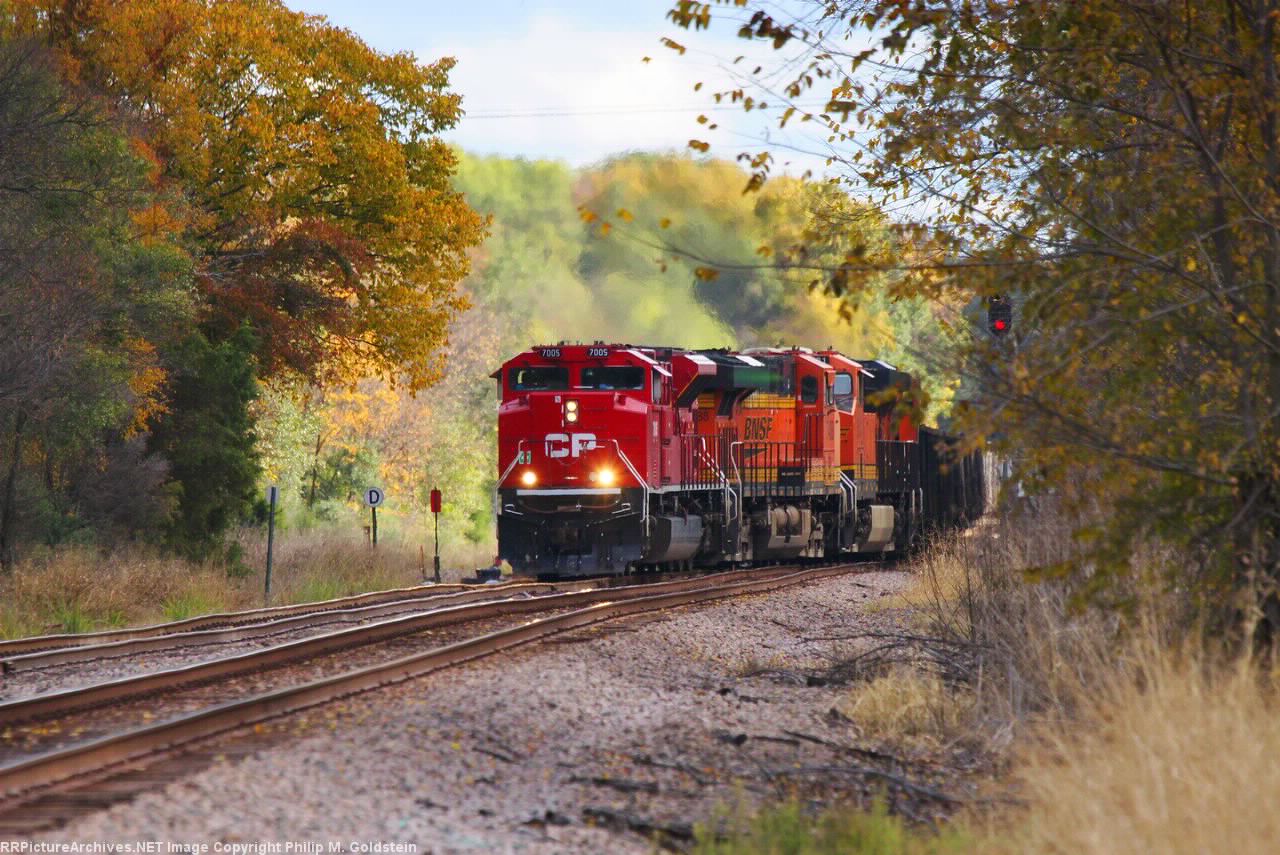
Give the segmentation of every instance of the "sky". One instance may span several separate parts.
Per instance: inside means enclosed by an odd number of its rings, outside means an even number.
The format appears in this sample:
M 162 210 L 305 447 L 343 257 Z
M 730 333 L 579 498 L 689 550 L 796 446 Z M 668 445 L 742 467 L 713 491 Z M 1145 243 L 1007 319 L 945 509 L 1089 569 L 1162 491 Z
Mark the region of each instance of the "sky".
M 380 52 L 410 51 L 424 62 L 451 55 L 459 61 L 451 76 L 452 88 L 462 95 L 466 116 L 445 138 L 470 153 L 559 159 L 580 167 L 628 151 L 687 151 L 690 138 L 712 142 L 711 155 L 730 158 L 742 151 L 756 152 L 768 144 L 780 172 L 821 171 L 823 158 L 798 154 L 794 148 L 815 149 L 814 141 L 776 127 L 776 118 L 714 105 L 708 93 L 733 81 L 732 70 L 780 59 L 767 45 L 754 45 L 735 37 L 736 26 L 727 20 L 702 33 L 683 32 L 664 18 L 672 0 L 305 0 L 285 0 L 294 9 L 322 16 L 354 32 Z M 683 55 L 660 44 L 665 35 L 687 46 Z M 720 126 L 711 132 L 696 121 L 701 113 Z M 748 57 L 735 67 L 733 59 L 745 53 Z M 700 93 L 693 90 L 698 81 L 706 83 Z

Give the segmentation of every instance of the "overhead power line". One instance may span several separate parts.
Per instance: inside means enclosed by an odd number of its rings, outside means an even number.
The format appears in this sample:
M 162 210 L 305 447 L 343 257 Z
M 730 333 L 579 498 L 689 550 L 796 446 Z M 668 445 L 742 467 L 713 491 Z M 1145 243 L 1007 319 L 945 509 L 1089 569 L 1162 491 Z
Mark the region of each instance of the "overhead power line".
M 524 110 L 512 109 L 507 111 L 489 110 L 466 111 L 464 119 L 476 120 L 522 118 L 541 118 L 668 113 L 705 113 L 743 110 L 742 103 L 726 103 L 681 106 L 661 105 L 604 107 L 579 109 L 566 107 L 551 107 L 531 108 Z M 824 102 L 804 105 L 794 105 L 799 110 L 821 111 L 826 105 Z

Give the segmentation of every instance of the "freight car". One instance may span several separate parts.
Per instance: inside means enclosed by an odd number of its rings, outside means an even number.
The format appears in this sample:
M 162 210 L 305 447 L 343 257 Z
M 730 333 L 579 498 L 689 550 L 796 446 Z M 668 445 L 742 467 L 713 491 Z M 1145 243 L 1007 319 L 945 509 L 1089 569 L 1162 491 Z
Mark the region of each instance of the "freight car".
M 597 343 L 561 344 L 534 347 L 509 359 L 492 376 L 499 385 L 497 513 L 499 552 L 522 572 L 553 578 L 753 562 L 887 553 L 909 549 L 931 530 L 966 524 L 982 513 L 983 469 L 978 455 L 958 456 L 951 437 L 913 424 L 884 400 L 912 394 L 914 379 L 885 362 L 805 349 L 696 350 Z

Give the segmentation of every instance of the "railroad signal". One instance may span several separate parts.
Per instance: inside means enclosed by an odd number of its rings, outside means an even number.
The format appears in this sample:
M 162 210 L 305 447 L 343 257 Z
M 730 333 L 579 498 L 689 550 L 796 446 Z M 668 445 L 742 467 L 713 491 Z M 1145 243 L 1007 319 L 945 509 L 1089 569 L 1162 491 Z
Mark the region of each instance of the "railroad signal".
M 1013 308 L 1007 297 L 995 295 L 988 299 L 988 329 L 993 336 L 1001 337 L 1008 333 L 1012 326 Z
M 440 560 L 439 551 L 438 518 L 442 508 L 442 495 L 440 490 L 433 488 L 430 493 L 430 508 L 433 515 L 435 532 L 435 540 L 433 560 L 434 580 L 437 584 L 441 582 Z

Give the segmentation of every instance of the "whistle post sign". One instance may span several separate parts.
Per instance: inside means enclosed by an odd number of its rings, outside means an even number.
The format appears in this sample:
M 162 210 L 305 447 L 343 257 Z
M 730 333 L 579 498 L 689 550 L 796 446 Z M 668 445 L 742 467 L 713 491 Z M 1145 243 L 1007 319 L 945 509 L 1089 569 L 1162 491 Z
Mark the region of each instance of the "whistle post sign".
M 372 545 L 376 548 L 378 535 L 377 528 L 377 507 L 383 503 L 385 499 L 385 493 L 381 487 L 369 487 L 364 492 L 364 504 L 371 509 L 371 527 Z

